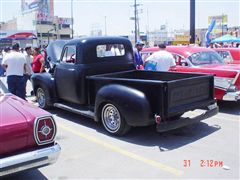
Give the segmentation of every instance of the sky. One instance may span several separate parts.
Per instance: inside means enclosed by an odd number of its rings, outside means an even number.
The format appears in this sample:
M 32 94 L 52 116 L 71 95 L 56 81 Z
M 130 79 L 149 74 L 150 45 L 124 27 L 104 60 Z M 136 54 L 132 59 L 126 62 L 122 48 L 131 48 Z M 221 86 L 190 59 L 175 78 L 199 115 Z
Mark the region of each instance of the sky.
M 75 35 L 89 35 L 90 31 L 96 26 L 102 29 L 104 35 L 105 33 L 105 26 L 107 35 L 130 35 L 134 29 L 134 21 L 129 18 L 134 16 L 134 7 L 133 9 L 134 0 L 73 0 L 73 7 L 74 29 Z M 146 30 L 153 31 L 159 29 L 161 25 L 167 25 L 169 31 L 176 29 L 184 29 L 189 30 L 190 24 L 190 0 L 137 0 L 137 3 L 140 4 L 139 8 L 141 12 L 139 15 L 140 19 L 140 32 L 146 32 Z M 228 27 L 236 26 L 240 26 L 240 0 L 196 0 L 196 19 L 195 24 L 196 28 L 208 28 L 208 16 L 224 15 L 228 15 Z M 18 16 L 21 14 L 21 0 L 0 0 L 0 21 L 6 21 Z M 71 0 L 54 0 L 54 14 L 60 17 L 71 17 Z

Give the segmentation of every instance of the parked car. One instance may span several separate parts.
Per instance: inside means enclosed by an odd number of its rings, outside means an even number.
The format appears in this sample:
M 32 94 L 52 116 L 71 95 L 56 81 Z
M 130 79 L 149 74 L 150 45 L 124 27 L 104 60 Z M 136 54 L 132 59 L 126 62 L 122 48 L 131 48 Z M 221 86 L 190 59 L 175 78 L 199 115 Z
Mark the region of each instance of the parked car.
M 240 64 L 240 48 L 214 48 L 215 51 L 223 58 L 225 62 L 233 64 Z
M 55 142 L 55 138 L 57 130 L 55 120 L 51 114 L 24 100 L 16 96 L 9 93 L 1 80 L 0 83 L 0 150 L 0 177 L 3 176 L 25 170 L 46 166 L 55 162 L 58 158 L 61 149 L 59 145 Z
M 213 76 L 209 75 L 184 73 L 137 71 L 133 63 L 133 51 L 131 43 L 128 39 L 119 37 L 96 37 L 94 38 L 84 38 L 71 40 L 64 45 L 60 58 L 53 69 L 52 74 L 48 73 L 34 74 L 32 77 L 33 88 L 37 98 L 40 107 L 46 109 L 52 106 L 83 115 L 87 116 L 97 121 L 102 121 L 103 125 L 107 132 L 113 135 L 123 135 L 129 131 L 130 127 L 141 126 L 146 126 L 156 124 L 158 133 L 182 127 L 197 122 L 214 115 L 218 112 L 218 108 L 215 103 L 214 97 Z M 192 118 L 182 118 L 181 115 L 187 111 L 204 108 L 204 113 Z M 108 52 L 110 47 L 118 48 L 118 54 Z
M 236 101 L 240 100 L 240 65 L 234 64 L 228 64 L 224 63 L 224 61 L 222 57 L 212 49 L 208 48 L 201 47 L 185 46 L 167 46 L 166 50 L 172 53 L 176 61 L 177 66 L 170 71 L 179 72 L 204 73 L 215 74 L 214 80 L 215 92 L 215 96 L 217 100 L 230 101 Z M 141 51 L 143 58 L 145 59 L 151 54 L 159 50 L 159 47 L 154 47 L 150 48 L 146 48 Z

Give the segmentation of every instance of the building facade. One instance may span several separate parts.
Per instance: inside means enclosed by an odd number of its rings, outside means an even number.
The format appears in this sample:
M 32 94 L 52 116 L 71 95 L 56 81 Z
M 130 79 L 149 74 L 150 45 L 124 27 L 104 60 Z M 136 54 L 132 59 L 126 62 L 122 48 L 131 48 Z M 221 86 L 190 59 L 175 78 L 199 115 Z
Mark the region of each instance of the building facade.
M 9 32 L 13 31 L 18 32 L 33 32 L 37 40 L 37 45 L 47 45 L 50 41 L 58 39 L 68 39 L 72 38 L 73 34 L 71 27 L 73 23 L 72 18 L 66 18 L 62 17 L 54 16 L 53 0 L 41 0 L 37 1 L 33 0 L 22 0 L 22 14 L 16 18 L 5 22 L 0 23 L 0 32 Z M 22 45 L 24 39 L 20 39 L 12 38 L 12 42 L 18 40 Z M 2 40 L 7 37 L 0 36 Z

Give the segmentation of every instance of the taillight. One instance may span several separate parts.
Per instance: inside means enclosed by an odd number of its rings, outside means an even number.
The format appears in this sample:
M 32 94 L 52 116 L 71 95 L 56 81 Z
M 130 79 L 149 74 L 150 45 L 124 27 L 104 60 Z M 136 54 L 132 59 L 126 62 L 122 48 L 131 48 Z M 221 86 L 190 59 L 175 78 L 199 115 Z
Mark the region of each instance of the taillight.
M 34 136 L 35 140 L 38 145 L 44 145 L 53 142 L 55 138 L 57 129 L 56 128 L 56 124 L 52 116 L 47 116 L 43 117 L 40 117 L 36 118 L 34 126 Z

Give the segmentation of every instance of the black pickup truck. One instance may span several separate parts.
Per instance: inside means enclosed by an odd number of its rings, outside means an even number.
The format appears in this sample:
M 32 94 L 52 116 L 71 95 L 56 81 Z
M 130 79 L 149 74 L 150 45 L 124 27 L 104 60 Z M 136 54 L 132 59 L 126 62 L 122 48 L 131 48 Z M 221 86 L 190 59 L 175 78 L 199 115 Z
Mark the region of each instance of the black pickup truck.
M 97 37 L 93 38 L 86 38 L 71 40 L 65 43 L 62 49 L 61 55 L 55 55 L 61 59 L 51 59 L 55 64 L 52 73 L 34 74 L 32 77 L 33 88 L 37 98 L 38 103 L 40 107 L 46 109 L 52 106 L 93 118 L 96 121 L 102 121 L 105 129 L 110 133 L 114 135 L 124 135 L 131 127 L 142 126 L 146 126 L 156 124 L 158 133 L 182 127 L 202 120 L 212 116 L 219 111 L 214 99 L 214 91 L 213 76 L 205 74 L 180 73 L 170 72 L 160 72 L 136 70 L 133 63 L 133 51 L 131 43 L 128 39 L 119 37 Z M 204 109 L 204 112 L 193 117 L 183 117 L 182 114 L 196 109 Z

